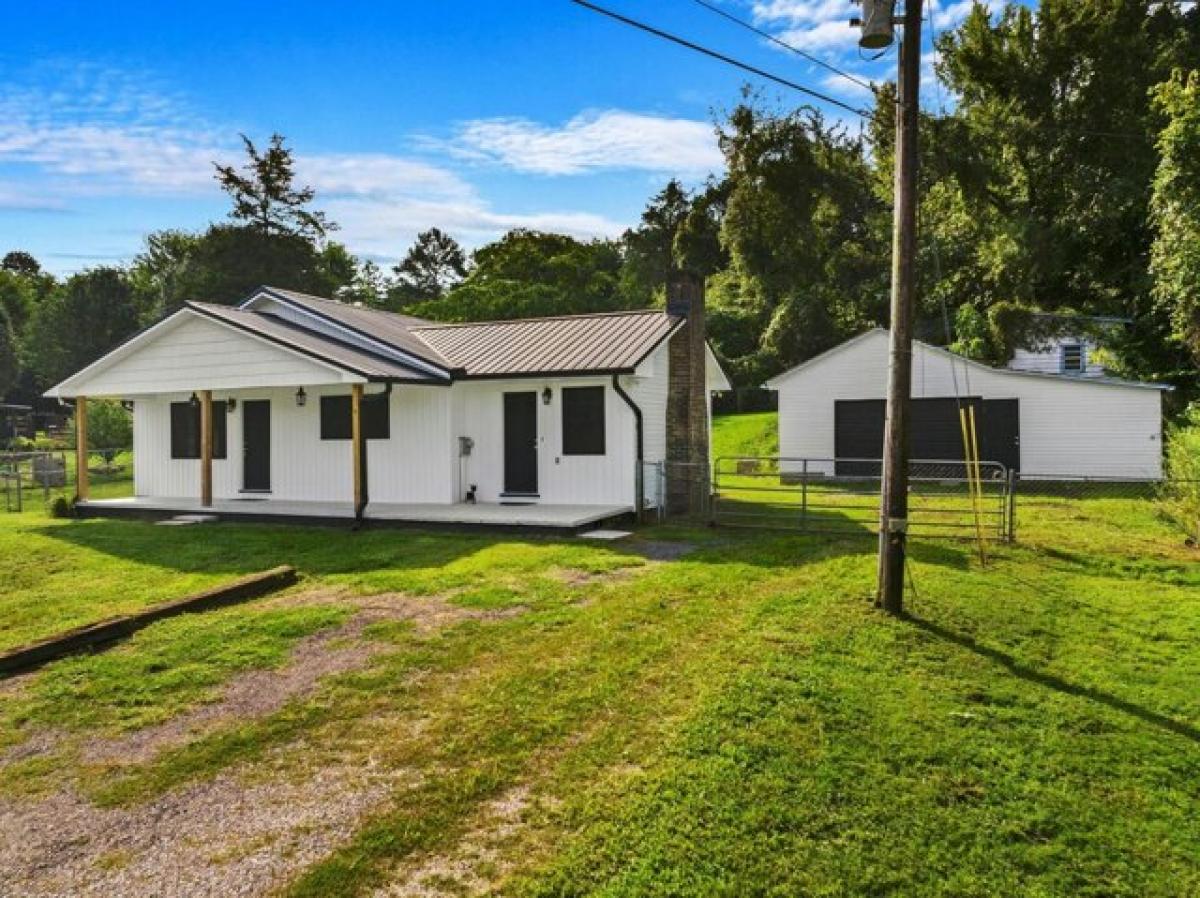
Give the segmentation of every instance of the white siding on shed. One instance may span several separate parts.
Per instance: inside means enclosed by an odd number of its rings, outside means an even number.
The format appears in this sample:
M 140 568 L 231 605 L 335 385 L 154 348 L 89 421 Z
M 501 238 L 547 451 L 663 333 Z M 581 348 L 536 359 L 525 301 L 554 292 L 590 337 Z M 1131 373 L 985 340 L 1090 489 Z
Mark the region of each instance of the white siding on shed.
M 913 398 L 954 397 L 956 376 L 959 395 L 996 399 L 1017 398 L 1019 405 L 1021 469 L 1024 474 L 1152 478 L 1161 477 L 1161 390 L 1075 378 L 1030 375 L 988 368 L 959 359 L 944 351 L 915 342 L 912 393 Z M 836 400 L 881 399 L 886 395 L 888 338 L 885 330 L 875 329 L 774 379 L 770 385 L 779 392 L 780 455 L 795 458 L 830 459 L 834 454 Z M 821 469 L 833 473 L 828 464 Z

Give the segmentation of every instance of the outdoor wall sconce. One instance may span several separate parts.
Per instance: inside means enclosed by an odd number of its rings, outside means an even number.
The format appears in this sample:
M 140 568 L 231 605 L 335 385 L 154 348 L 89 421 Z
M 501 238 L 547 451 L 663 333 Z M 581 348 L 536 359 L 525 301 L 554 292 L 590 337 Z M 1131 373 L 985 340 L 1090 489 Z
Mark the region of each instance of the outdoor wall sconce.
M 551 388 L 547 386 L 542 391 L 541 396 L 543 405 L 550 406 L 552 399 L 552 392 Z
M 297 407 L 303 407 L 306 405 L 307 395 L 303 387 L 300 387 L 295 394 L 295 400 Z
M 231 414 L 235 411 L 237 404 L 236 398 L 231 396 L 227 398 L 226 403 L 226 409 L 227 413 Z
M 190 405 L 194 408 L 199 406 L 200 402 L 197 393 L 193 392 L 190 397 L 189 401 Z

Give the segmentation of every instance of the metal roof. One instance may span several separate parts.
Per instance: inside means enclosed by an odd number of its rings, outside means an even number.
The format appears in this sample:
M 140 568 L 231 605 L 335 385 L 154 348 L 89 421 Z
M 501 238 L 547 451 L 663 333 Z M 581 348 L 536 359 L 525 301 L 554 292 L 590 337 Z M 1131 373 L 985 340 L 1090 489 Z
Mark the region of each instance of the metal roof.
M 913 339 L 914 345 L 948 357 L 955 361 L 972 368 L 1006 376 L 1029 377 L 1076 384 L 1090 384 L 1151 389 L 1170 392 L 1174 390 L 1173 386 L 1159 383 L 1133 381 L 1109 377 L 1078 377 L 1061 374 L 996 367 L 957 354 L 944 347 L 937 346 Z M 779 385 L 793 375 L 812 366 L 823 360 L 868 338 L 881 334 L 887 336 L 887 328 L 876 326 L 765 381 L 763 386 L 768 389 L 778 389 Z
M 446 381 L 413 367 L 310 330 L 272 314 L 207 303 L 189 302 L 186 306 L 201 314 L 258 335 L 273 342 L 371 379 L 383 379 L 438 384 Z
M 430 346 L 412 335 L 412 327 L 434 323 L 421 318 L 364 307 L 293 291 L 267 286 L 256 292 L 254 299 L 263 294 L 300 307 L 318 316 L 425 361 L 437 367 L 448 370 L 453 366 Z
M 427 323 L 410 327 L 411 333 L 448 361 L 465 377 L 473 378 L 563 374 L 614 373 L 630 372 L 681 323 L 681 319 L 656 310 L 633 311 L 545 318 L 441 325 Z

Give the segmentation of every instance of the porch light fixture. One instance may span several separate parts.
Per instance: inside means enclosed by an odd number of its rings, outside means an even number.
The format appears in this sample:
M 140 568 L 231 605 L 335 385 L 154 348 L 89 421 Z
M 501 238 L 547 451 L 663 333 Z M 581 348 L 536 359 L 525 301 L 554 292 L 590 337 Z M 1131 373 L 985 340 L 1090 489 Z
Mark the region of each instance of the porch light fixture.
M 189 401 L 190 405 L 194 408 L 199 406 L 200 402 L 199 398 L 196 392 L 193 392 L 190 397 Z
M 307 395 L 302 385 L 297 391 L 295 395 L 295 400 L 297 407 L 303 407 L 306 405 Z
M 229 396 L 226 401 L 226 413 L 232 414 L 235 410 L 237 405 L 237 401 L 235 397 Z
M 542 391 L 541 396 L 543 405 L 550 406 L 552 399 L 552 392 L 551 388 L 547 386 Z

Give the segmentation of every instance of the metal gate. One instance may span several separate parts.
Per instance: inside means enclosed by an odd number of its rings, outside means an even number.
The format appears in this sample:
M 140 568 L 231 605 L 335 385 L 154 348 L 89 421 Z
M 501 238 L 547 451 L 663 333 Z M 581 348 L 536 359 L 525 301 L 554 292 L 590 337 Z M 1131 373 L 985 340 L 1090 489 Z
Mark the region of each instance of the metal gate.
M 712 474 L 710 513 L 713 524 L 822 533 L 878 533 L 881 460 L 866 458 L 807 458 L 727 456 L 715 459 Z M 978 494 L 973 493 L 967 465 L 964 461 L 916 460 L 910 462 L 909 533 L 922 536 L 976 539 L 980 532 L 990 539 L 1011 539 L 1014 525 L 1013 474 L 999 462 L 979 462 Z

